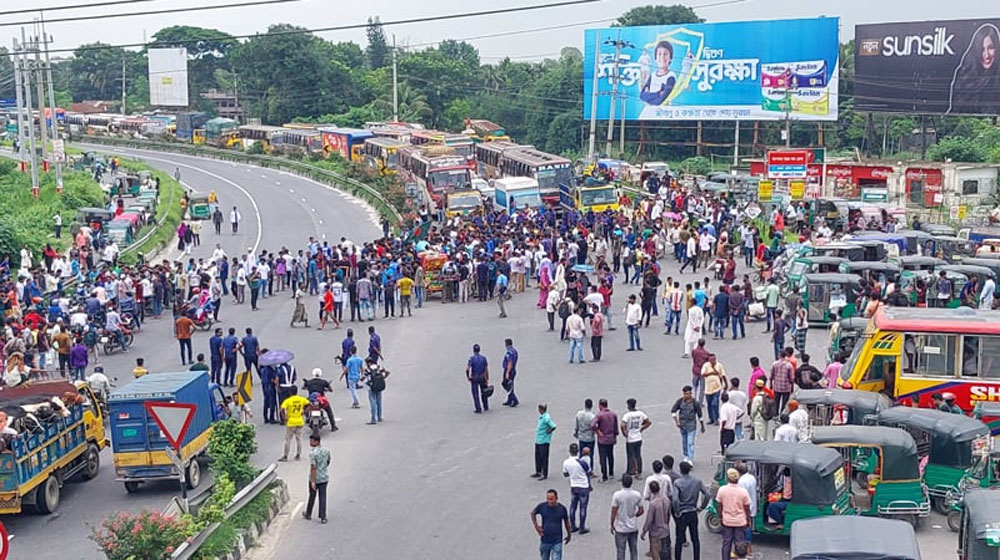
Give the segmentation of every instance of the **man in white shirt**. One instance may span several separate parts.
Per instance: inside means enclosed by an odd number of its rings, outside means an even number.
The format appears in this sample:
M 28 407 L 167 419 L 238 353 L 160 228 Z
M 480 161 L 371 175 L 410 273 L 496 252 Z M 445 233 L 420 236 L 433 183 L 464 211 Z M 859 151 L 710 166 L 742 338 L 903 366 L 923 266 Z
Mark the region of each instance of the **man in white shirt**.
M 719 412 L 720 445 L 723 455 L 730 444 L 735 443 L 736 437 L 736 426 L 742 419 L 745 411 L 731 402 L 730 396 L 727 392 L 723 392 L 720 397 L 722 402 Z
M 585 362 L 583 355 L 583 342 L 586 331 L 586 326 L 582 316 L 585 310 L 583 305 L 568 316 L 566 323 L 566 327 L 570 345 L 569 352 L 569 363 L 574 363 L 574 356 L 576 356 L 581 364 Z
M 989 310 L 993 308 L 996 289 L 996 284 L 992 278 L 988 277 L 984 283 L 980 294 L 979 309 L 984 310 Z
M 729 401 L 731 403 L 746 414 L 749 412 L 749 398 L 746 392 L 740 389 L 740 380 L 734 377 L 730 379 L 730 387 L 728 391 Z M 744 416 L 737 423 L 735 429 L 735 435 L 737 442 L 743 439 L 742 429 L 744 424 Z
M 798 441 L 803 442 L 808 441 L 808 431 L 809 419 L 807 411 L 799 406 L 799 404 L 794 398 L 788 401 L 789 419 L 789 424 L 796 429 L 798 436 Z
M 630 548 L 630 553 L 633 558 L 637 556 L 637 549 L 638 525 L 637 518 L 643 515 L 644 511 L 641 494 L 631 488 L 633 480 L 631 475 L 625 474 L 622 478 L 622 489 L 613 494 L 611 513 L 611 531 L 614 535 L 618 558 L 624 558 L 626 546 Z
M 230 213 L 230 220 L 232 228 L 232 233 L 237 235 L 238 231 L 239 222 L 242 218 L 236 206 L 234 206 Z
M 670 476 L 665 472 L 663 472 L 664 467 L 662 461 L 657 459 L 652 462 L 653 473 L 645 479 L 643 494 L 643 500 L 650 501 L 655 498 L 657 494 L 653 494 L 650 489 L 650 483 L 656 481 L 659 485 L 660 489 L 658 494 L 669 498 L 672 494 L 672 481 Z
M 680 273 L 683 273 L 685 269 L 690 265 L 693 273 L 696 273 L 698 264 L 697 260 L 698 252 L 698 245 L 693 235 L 688 238 L 686 245 L 685 260 L 680 269 Z
M 637 350 L 642 351 L 639 329 L 642 316 L 642 311 L 641 306 L 637 303 L 637 299 L 635 294 L 628 295 L 628 303 L 624 310 L 629 338 L 629 346 L 628 351 L 632 351 Z
M 621 418 L 620 429 L 622 436 L 626 437 L 627 469 L 635 478 L 642 474 L 642 461 L 641 450 L 643 437 L 642 432 L 649 428 L 652 423 L 644 412 L 636 409 L 637 402 L 635 398 L 629 398 L 626 402 L 628 410 Z
M 569 445 L 569 455 L 563 462 L 563 475 L 569 479 L 572 498 L 569 510 L 571 532 L 579 532 L 584 535 L 590 531 L 586 527 L 587 511 L 591 489 L 590 478 L 592 467 L 589 461 L 590 457 L 579 457 L 579 448 L 577 442 Z M 576 512 L 579 507 L 579 523 L 577 523 Z
M 774 437 L 774 441 L 780 441 L 798 443 L 799 439 L 798 434 L 798 430 L 793 426 L 789 424 L 789 414 L 782 413 L 780 416 L 781 425 L 775 430 Z

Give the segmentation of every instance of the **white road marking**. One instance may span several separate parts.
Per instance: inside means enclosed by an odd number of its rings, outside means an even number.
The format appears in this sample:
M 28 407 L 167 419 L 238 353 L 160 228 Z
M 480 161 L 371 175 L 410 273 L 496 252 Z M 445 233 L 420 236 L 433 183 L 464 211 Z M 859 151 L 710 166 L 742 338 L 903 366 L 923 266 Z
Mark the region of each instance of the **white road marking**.
M 313 212 L 316 212 L 316 209 L 315 208 L 311 208 L 312 213 Z
M 262 179 L 266 179 L 266 175 L 263 175 L 262 173 L 261 177 Z
M 189 191 L 196 194 L 200 192 L 199 191 L 184 181 L 179 181 L 179 183 Z
M 323 225 L 324 221 L 323 223 L 323 220 L 320 220 L 318 221 L 319 225 Z
M 281 182 L 280 184 L 280 181 L 275 181 L 275 184 L 280 186 Z
M 304 198 L 301 198 L 301 201 L 304 202 L 306 201 L 306 198 L 302 197 Z
M 295 189 L 290 188 L 289 187 L 289 192 L 292 193 L 296 192 L 293 190 Z
M 236 183 L 226 178 L 196 166 L 179 162 L 174 160 L 165 159 L 144 155 L 138 157 L 154 161 L 158 161 L 175 165 L 175 166 L 184 167 L 198 171 L 228 184 L 234 187 L 243 193 L 248 199 L 253 207 L 257 225 L 257 232 L 255 241 L 253 247 L 253 252 L 256 253 L 261 242 L 262 230 L 262 221 L 259 208 L 255 200 L 248 191 Z M 145 153 L 145 150 L 136 150 L 136 152 Z M 251 171 L 248 167 L 247 171 Z

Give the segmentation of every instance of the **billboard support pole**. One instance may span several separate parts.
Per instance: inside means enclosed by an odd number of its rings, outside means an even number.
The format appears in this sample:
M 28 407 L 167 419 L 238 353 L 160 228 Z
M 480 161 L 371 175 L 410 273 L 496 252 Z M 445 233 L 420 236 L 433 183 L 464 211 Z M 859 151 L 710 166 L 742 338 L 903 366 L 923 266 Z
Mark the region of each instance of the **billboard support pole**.
M 619 77 L 619 65 L 621 49 L 621 31 L 619 30 L 617 39 L 615 42 L 615 58 L 613 70 L 611 99 L 609 105 L 608 127 L 607 132 L 605 150 L 606 155 L 610 157 L 614 131 L 614 125 L 615 103 L 617 97 Z
M 738 167 L 739 163 L 739 154 L 740 132 L 740 121 L 736 119 L 735 124 L 734 141 L 733 164 L 734 169 Z
M 598 76 L 600 56 L 601 35 L 599 31 L 596 33 L 595 54 L 592 83 L 592 89 L 591 108 L 589 138 L 588 160 L 595 161 L 596 128 L 597 120 L 597 113 L 598 87 L 599 83 Z
M 791 148 L 790 135 L 790 125 L 791 103 L 791 91 L 790 87 L 786 89 L 786 103 L 785 134 L 785 148 Z
M 625 129 L 626 125 L 625 118 L 626 100 L 626 96 L 623 91 L 621 98 L 621 107 L 620 130 L 619 136 L 620 148 L 620 156 L 623 160 L 625 157 Z

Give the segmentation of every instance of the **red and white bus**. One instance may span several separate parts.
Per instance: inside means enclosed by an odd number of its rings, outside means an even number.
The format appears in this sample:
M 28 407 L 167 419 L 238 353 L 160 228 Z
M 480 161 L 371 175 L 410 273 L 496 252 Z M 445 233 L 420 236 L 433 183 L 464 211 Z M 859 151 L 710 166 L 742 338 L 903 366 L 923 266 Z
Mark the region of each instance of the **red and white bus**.
M 482 142 L 475 145 L 475 156 L 478 175 L 487 180 L 503 177 L 500 165 L 503 154 L 507 151 L 526 148 L 531 148 L 531 146 L 523 146 L 511 142 L 499 141 L 492 142 Z
M 410 136 L 410 141 L 413 145 L 420 146 L 441 146 L 453 148 L 458 155 L 464 156 L 468 157 L 472 165 L 471 169 L 475 169 L 474 154 L 474 141 L 466 135 L 450 133 L 434 130 L 414 130 Z
M 471 188 L 472 182 L 472 175 L 467 163 L 468 158 L 459 154 L 439 155 L 415 146 L 408 146 L 397 149 L 398 163 L 398 170 L 404 171 L 406 180 L 415 183 L 424 200 L 431 199 L 434 208 L 438 208 L 443 204 L 447 193 L 454 190 Z

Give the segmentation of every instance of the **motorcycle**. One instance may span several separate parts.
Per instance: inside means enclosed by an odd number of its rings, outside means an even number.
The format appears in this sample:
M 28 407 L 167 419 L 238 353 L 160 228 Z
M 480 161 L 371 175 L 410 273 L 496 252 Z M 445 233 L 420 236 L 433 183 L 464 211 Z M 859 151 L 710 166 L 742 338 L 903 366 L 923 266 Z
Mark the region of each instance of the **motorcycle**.
M 310 406 L 307 417 L 308 425 L 312 433 L 319 434 L 324 426 L 328 423 L 323 409 L 318 406 Z
M 213 310 L 211 302 L 207 302 L 203 308 L 195 308 L 185 305 L 182 309 L 182 313 L 191 319 L 194 323 L 196 327 L 204 331 L 210 330 L 214 323 L 212 312 Z
M 105 355 L 110 355 L 114 352 L 116 348 L 120 348 L 119 340 L 116 335 L 106 328 L 101 330 L 100 342 L 104 351 Z M 125 341 L 125 347 L 126 349 L 132 345 L 134 339 L 132 331 L 124 325 L 120 328 Z

